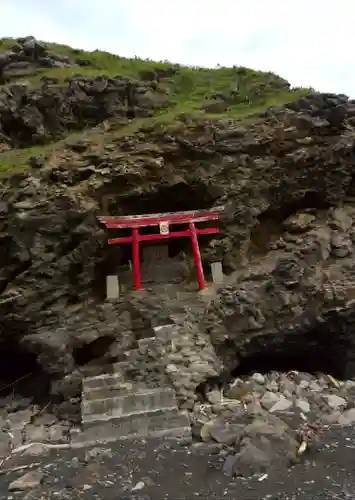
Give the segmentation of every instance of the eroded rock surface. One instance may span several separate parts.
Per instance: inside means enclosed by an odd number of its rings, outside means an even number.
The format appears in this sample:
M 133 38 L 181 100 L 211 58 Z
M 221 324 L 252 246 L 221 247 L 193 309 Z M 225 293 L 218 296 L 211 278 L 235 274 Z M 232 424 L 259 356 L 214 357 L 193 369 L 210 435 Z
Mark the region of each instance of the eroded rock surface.
M 18 38 L 11 47 L 11 49 L 0 54 L 0 84 L 2 84 L 16 78 L 32 75 L 34 71 L 44 68 L 61 68 L 77 66 L 70 58 L 50 51 L 46 45 L 38 41 L 32 36 Z
M 70 390 L 72 399 L 78 397 L 82 365 L 90 364 L 80 349 L 95 342 L 102 364 L 92 370 L 102 370 L 109 357 L 111 340 L 117 350 L 128 348 L 132 340 L 132 326 L 126 314 L 134 305 L 134 299 L 125 297 L 115 304 L 104 304 L 104 282 L 107 269 L 106 237 L 95 219 L 104 209 L 116 215 L 123 214 L 199 209 L 217 206 L 225 206 L 220 236 L 200 246 L 204 264 L 221 260 L 228 280 L 198 319 L 201 332 L 207 333 L 221 361 L 221 371 L 232 371 L 247 358 L 264 352 L 270 359 L 278 353 L 285 359 L 298 352 L 299 356 L 315 364 L 322 358 L 324 364 L 318 370 L 335 373 L 341 367 L 345 379 L 353 374 L 353 317 L 354 189 L 355 103 L 340 95 L 314 93 L 283 108 L 270 110 L 250 124 L 242 126 L 238 122 L 195 119 L 183 126 L 147 130 L 131 135 L 117 136 L 108 130 L 98 141 L 91 135 L 68 139 L 52 155 L 34 158 L 32 170 L 2 180 L 1 212 L 0 339 L 6 344 L 10 339 L 27 352 L 35 352 L 42 370 L 52 378 L 52 392 L 62 395 Z M 108 96 L 106 83 L 99 95 Z M 157 297 L 163 311 L 165 304 Z
M 169 103 L 169 97 L 165 91 L 157 86 L 158 74 L 142 75 L 141 81 L 119 75 L 111 77 L 102 75 L 92 76 L 80 75 L 80 68 L 86 66 L 90 63 L 79 57 L 80 51 L 72 51 L 75 56 L 75 61 L 68 57 L 51 52 L 46 45 L 31 37 L 18 39 L 9 52 L 0 52 L 0 85 L 7 84 L 0 88 L 0 153 L 18 147 L 27 147 L 40 144 L 44 144 L 57 139 L 69 132 L 95 126 L 111 118 L 115 118 L 115 128 L 125 125 L 133 118 L 152 116 L 155 111 L 166 108 Z M 42 72 L 49 68 L 77 68 L 77 72 L 63 78 L 49 77 Z M 35 85 L 25 77 L 30 77 L 37 72 L 40 83 Z

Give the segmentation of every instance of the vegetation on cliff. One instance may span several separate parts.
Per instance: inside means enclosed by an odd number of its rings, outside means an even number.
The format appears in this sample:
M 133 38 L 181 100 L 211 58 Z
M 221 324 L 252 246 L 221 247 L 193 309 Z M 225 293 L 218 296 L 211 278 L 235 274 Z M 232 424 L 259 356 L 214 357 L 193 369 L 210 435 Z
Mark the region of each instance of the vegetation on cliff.
M 61 140 L 74 132 L 86 135 L 89 129 L 108 121 L 99 134 L 110 132 L 117 136 L 129 135 L 146 128 L 184 124 L 189 117 L 201 120 L 244 120 L 259 114 L 271 107 L 278 107 L 307 93 L 308 89 L 292 89 L 287 81 L 276 75 L 240 67 L 210 69 L 194 67 L 187 67 L 167 62 L 156 62 L 137 58 L 129 59 L 100 51 L 87 52 L 58 44 L 39 42 L 31 37 L 19 39 L 0 39 L 0 155 L 0 171 L 11 171 L 24 167 L 30 163 L 30 158 L 51 149 L 61 147 Z M 48 108 L 55 110 L 56 106 L 61 119 L 59 124 L 48 113 Z M 109 87 L 116 105 L 109 103 L 104 90 Z M 7 132 L 15 127 L 23 130 L 15 135 Z M 16 116 L 9 119 L 9 109 L 16 109 Z M 135 90 L 126 90 L 131 84 Z M 72 104 L 69 110 L 67 101 Z M 101 87 L 97 90 L 98 81 Z

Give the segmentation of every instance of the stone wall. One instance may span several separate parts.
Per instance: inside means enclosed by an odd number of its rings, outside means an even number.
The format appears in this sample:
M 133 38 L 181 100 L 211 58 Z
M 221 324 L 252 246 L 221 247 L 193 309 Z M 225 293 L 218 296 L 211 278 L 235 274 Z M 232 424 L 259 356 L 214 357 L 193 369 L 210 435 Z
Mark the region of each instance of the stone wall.
M 196 325 L 187 322 L 176 328 L 176 333 L 172 336 L 168 337 L 165 345 L 164 354 L 164 362 L 166 366 L 166 371 L 176 392 L 180 408 L 192 409 L 197 399 L 196 389 L 202 383 L 211 378 L 220 376 L 221 370 L 221 364 L 207 336 L 197 329 Z

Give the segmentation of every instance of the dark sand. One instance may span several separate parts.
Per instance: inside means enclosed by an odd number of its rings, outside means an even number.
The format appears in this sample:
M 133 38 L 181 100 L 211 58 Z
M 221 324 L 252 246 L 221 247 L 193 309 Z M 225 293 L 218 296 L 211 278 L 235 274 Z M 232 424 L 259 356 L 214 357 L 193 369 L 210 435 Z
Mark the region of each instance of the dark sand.
M 28 500 L 57 499 L 143 500 L 184 499 L 267 500 L 290 499 L 310 500 L 312 499 L 355 500 L 355 429 L 337 429 L 325 434 L 319 453 L 289 470 L 270 470 L 267 478 L 260 482 L 257 477 L 244 480 L 231 478 L 223 473 L 223 460 L 219 456 L 201 451 L 194 451 L 181 445 L 173 445 L 162 441 L 124 441 L 105 446 L 95 447 L 106 451 L 106 455 L 88 456 L 91 449 L 54 451 L 47 456 L 36 456 L 17 457 L 2 467 L 41 462 L 32 470 L 43 470 L 44 479 L 40 487 L 22 492 L 8 492 L 8 485 L 26 472 L 13 472 L 0 476 L 0 499 L 24 499 Z M 136 486 L 136 491 L 131 490 Z

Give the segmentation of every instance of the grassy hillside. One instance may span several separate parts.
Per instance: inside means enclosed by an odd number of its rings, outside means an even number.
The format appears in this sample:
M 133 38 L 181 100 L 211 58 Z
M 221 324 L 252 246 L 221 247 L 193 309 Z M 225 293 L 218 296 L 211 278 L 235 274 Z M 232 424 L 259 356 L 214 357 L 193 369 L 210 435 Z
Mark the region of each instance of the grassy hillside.
M 105 75 L 110 77 L 123 76 L 139 79 L 149 72 L 159 75 L 158 87 L 169 96 L 169 109 L 157 112 L 155 116 L 129 125 L 126 132 L 133 133 L 148 122 L 168 124 L 178 121 L 180 115 L 192 115 L 203 116 L 207 118 L 243 120 L 261 112 L 269 107 L 280 106 L 308 92 L 308 89 L 290 89 L 288 83 L 280 77 L 272 73 L 256 71 L 242 67 L 208 69 L 204 68 L 185 67 L 167 62 L 157 62 L 136 58 L 130 59 L 100 51 L 88 52 L 62 45 L 47 43 L 48 51 L 68 57 L 71 61 L 80 65 L 80 67 L 57 68 L 37 68 L 30 74 L 18 77 L 17 81 L 25 81 L 32 87 L 38 88 L 42 83 L 42 77 L 57 78 L 57 85 L 66 85 L 66 78 L 79 74 L 88 76 Z M 22 166 L 32 154 L 33 148 L 27 150 L 0 153 L 0 170 L 12 169 L 17 165 Z M 8 51 L 17 40 L 11 39 L 0 39 L 0 51 Z M 13 79 L 5 85 L 14 83 Z

